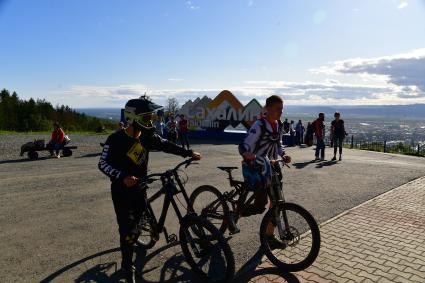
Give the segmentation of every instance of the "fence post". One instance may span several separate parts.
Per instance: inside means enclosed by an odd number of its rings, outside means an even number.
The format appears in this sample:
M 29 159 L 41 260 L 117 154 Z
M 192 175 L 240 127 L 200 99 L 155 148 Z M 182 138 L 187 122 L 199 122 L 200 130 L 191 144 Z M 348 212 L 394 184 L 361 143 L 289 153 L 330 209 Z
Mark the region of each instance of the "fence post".
M 387 141 L 385 139 L 384 141 L 384 153 L 386 153 L 386 145 Z
M 354 138 L 352 134 L 351 139 L 351 144 L 350 148 L 353 149 L 354 145 Z

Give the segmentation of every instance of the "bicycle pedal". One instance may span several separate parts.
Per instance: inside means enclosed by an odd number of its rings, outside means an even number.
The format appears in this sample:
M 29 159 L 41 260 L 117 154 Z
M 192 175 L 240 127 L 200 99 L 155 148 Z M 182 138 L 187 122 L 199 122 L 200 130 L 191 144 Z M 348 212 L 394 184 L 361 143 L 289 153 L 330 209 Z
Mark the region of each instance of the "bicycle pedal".
M 169 243 L 173 243 L 178 241 L 178 238 L 176 234 L 170 234 L 167 239 L 168 244 Z

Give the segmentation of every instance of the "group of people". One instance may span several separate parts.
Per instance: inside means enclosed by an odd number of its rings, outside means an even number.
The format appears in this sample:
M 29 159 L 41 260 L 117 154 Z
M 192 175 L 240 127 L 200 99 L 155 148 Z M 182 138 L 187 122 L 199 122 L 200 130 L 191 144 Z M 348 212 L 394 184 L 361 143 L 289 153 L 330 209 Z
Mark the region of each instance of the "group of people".
M 319 113 L 319 117 L 313 122 L 309 122 L 305 128 L 300 119 L 294 127 L 294 121 L 292 120 L 289 122 L 287 118 L 283 121 L 283 131 L 285 134 L 289 134 L 288 146 L 300 145 L 304 143 L 310 146 L 313 144 L 313 135 L 316 139 L 315 161 L 324 160 L 325 158 L 325 127 L 324 123 L 325 117 L 325 113 Z M 331 123 L 330 132 L 329 136 L 331 145 L 334 149 L 334 154 L 332 161 L 337 161 L 337 153 L 339 149 L 339 161 L 342 161 L 342 147 L 343 141 L 347 135 L 345 128 L 344 122 L 341 118 L 341 114 L 338 112 L 334 112 L 334 119 Z
M 283 121 L 283 125 L 284 133 L 290 135 L 289 144 L 287 145 L 292 146 L 297 145 L 301 145 L 304 141 L 305 128 L 300 119 L 297 124 L 294 127 L 294 122 L 292 119 L 289 123 L 287 118 Z
M 154 124 L 157 134 L 162 137 L 165 138 L 174 143 L 177 143 L 177 140 L 179 140 L 183 148 L 191 149 L 188 138 L 189 127 L 189 123 L 184 114 L 177 115 L 178 119 L 175 119 L 174 114 L 170 114 L 167 118 L 165 122 L 164 122 L 162 117 L 158 116 Z
M 343 160 L 342 159 L 342 149 L 343 141 L 347 135 L 345 128 L 344 120 L 341 119 L 341 114 L 338 112 L 334 112 L 334 119 L 331 123 L 330 131 L 330 135 L 331 147 L 334 148 L 332 161 L 336 161 L 337 152 L 339 149 L 339 161 Z M 318 117 L 315 121 L 310 124 L 311 131 L 307 130 L 308 134 L 308 139 L 311 139 L 314 133 L 316 139 L 315 161 L 323 161 L 325 158 L 325 144 L 324 140 L 325 136 L 325 127 L 324 123 L 325 119 L 325 114 L 320 112 Z M 311 132 L 311 134 L 308 133 Z
M 153 115 L 160 107 L 147 99 L 141 98 L 128 101 L 125 107 L 125 114 L 128 127 L 114 133 L 107 138 L 98 164 L 99 170 L 109 177 L 111 181 L 111 194 L 119 229 L 121 254 L 122 258 L 121 267 L 126 282 L 135 282 L 133 262 L 134 245 L 140 234 L 138 224 L 142 216 L 146 199 L 144 192 L 136 188 L 139 180 L 147 175 L 147 169 L 150 150 L 157 150 L 185 157 L 190 157 L 196 160 L 201 159 L 201 154 L 177 145 L 172 141 L 162 138 L 156 131 L 151 122 Z M 286 155 L 282 142 L 283 132 L 283 125 L 280 119 L 283 108 L 283 100 L 274 94 L 266 100 L 266 113 L 264 117 L 256 121 L 249 131 L 247 136 L 238 147 L 244 164 L 256 163 L 271 166 L 263 160 L 275 160 L 281 158 L 287 163 L 291 162 L 291 158 Z M 238 230 L 236 221 L 241 216 L 247 216 L 263 212 L 267 201 L 267 195 L 265 189 L 262 194 L 256 195 L 254 203 L 249 211 L 239 211 L 227 220 L 231 231 L 235 234 Z M 270 241 L 282 242 L 274 234 L 275 226 L 271 222 L 267 228 Z M 263 168 L 258 169 L 254 166 L 243 166 L 256 170 L 258 174 L 262 174 Z M 169 129 L 178 127 L 173 117 L 169 117 L 172 125 Z M 250 172 L 244 171 L 244 177 L 248 176 Z M 184 115 L 179 123 L 183 123 Z
M 134 245 L 140 235 L 138 224 L 145 208 L 146 198 L 144 191 L 136 189 L 139 180 L 147 175 L 149 152 L 153 149 L 197 160 L 201 159 L 201 154 L 190 149 L 186 138 L 187 148 L 175 144 L 178 133 L 182 141 L 187 133 L 187 121 L 182 114 L 178 123 L 172 115 L 163 127 L 158 126 L 158 120 L 154 125 L 152 121 L 155 112 L 162 107 L 147 99 L 141 98 L 128 101 L 125 107 L 125 117 L 128 124 L 127 128 L 122 124 L 118 130 L 107 138 L 98 164 L 99 170 L 109 177 L 111 181 L 111 194 L 119 229 L 121 255 L 122 259 L 121 266 L 126 282 L 135 282 L 133 262 Z M 291 163 L 291 157 L 286 155 L 282 140 L 285 133 L 290 132 L 291 126 L 280 120 L 283 109 L 283 101 L 279 96 L 273 95 L 266 99 L 265 113 L 263 117 L 255 121 L 244 140 L 240 144 L 238 149 L 242 159 L 242 171 L 244 179 L 248 186 L 256 186 L 262 190 L 256 190 L 254 203 L 242 209 L 237 208 L 226 220 L 231 234 L 239 232 L 237 222 L 238 218 L 263 213 L 268 202 L 265 166 L 271 166 L 274 160 L 282 159 L 286 163 Z M 307 132 L 311 130 L 318 140 L 315 153 L 316 160 L 324 160 L 325 150 L 324 138 L 325 134 L 324 113 L 320 113 L 318 118 L 307 127 Z M 335 161 L 338 146 L 341 160 L 342 148 L 342 142 L 346 134 L 343 121 L 338 112 L 334 114 L 335 119 L 331 124 L 331 135 L 333 139 Z M 276 228 L 271 221 L 267 228 L 268 240 L 270 244 L 282 244 L 280 239 L 275 236 L 274 232 Z M 294 130 L 298 143 L 302 142 L 305 130 L 300 120 Z M 279 169 L 278 174 L 281 180 L 282 175 Z

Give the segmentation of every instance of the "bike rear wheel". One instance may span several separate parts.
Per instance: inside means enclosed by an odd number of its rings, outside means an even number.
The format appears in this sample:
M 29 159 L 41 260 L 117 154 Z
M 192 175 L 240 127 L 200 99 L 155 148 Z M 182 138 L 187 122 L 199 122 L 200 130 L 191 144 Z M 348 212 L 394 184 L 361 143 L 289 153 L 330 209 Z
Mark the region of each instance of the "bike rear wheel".
M 194 215 L 187 215 L 182 221 L 179 233 L 180 241 L 182 250 L 187 262 L 194 272 L 200 276 L 203 282 L 232 282 L 235 272 L 235 263 L 233 254 L 227 241 L 219 230 L 204 218 Z
M 260 229 L 260 239 L 263 250 L 268 259 L 277 267 L 290 272 L 299 271 L 304 269 L 311 265 L 317 257 L 320 249 L 320 232 L 317 223 L 311 214 L 301 206 L 291 203 L 285 203 L 277 207 L 271 208 L 265 215 L 262 221 Z M 268 231 L 273 230 L 274 235 L 268 235 Z
M 226 220 L 229 214 L 229 207 L 222 194 L 218 189 L 212 186 L 208 185 L 202 185 L 194 190 L 191 195 L 189 199 L 189 203 L 193 208 L 195 213 L 200 216 L 206 219 L 210 222 L 222 233 L 226 232 L 227 227 Z

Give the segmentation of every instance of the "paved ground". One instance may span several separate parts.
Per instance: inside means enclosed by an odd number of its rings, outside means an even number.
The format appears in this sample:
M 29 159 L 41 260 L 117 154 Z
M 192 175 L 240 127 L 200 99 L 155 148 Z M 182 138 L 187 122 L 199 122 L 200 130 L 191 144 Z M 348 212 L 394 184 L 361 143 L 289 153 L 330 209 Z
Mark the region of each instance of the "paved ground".
M 262 270 L 273 269 L 273 265 L 267 260 L 258 267 L 256 272 L 261 275 L 250 278 L 250 282 L 351 282 L 425 282 L 425 178 L 420 178 L 375 198 L 332 219 L 321 226 L 322 240 L 320 255 L 312 266 L 305 270 L 294 274 L 296 278 L 290 278 L 286 275 L 266 274 L 260 274 Z
M 20 144 L 33 138 L 33 136 L 0 137 L 0 248 L 0 282 L 37 282 L 41 280 L 57 282 L 113 282 L 118 257 L 117 246 L 117 229 L 109 191 L 109 180 L 97 170 L 100 148 L 97 144 L 105 138 L 101 136 L 73 137 L 73 143 L 79 146 L 72 157 L 58 159 L 41 159 L 33 162 L 22 160 L 17 153 Z M 293 156 L 294 164 L 291 169 L 285 169 L 285 195 L 288 201 L 298 203 L 308 209 L 320 223 L 393 188 L 425 175 L 424 159 L 406 156 L 346 150 L 343 162 L 330 162 L 312 163 L 313 150 L 309 149 L 288 148 L 288 153 Z M 211 184 L 223 191 L 230 189 L 224 174 L 214 167 L 221 165 L 240 166 L 240 160 L 235 145 L 213 145 L 204 144 L 193 147 L 205 155 L 200 164 L 192 167 L 186 171 L 189 176 L 188 193 L 201 184 Z M 143 264 L 143 279 L 148 282 L 179 282 L 193 278 L 185 263 L 178 246 L 167 246 L 162 239 L 156 247 L 149 251 Z M 258 231 L 262 215 L 241 220 L 240 225 L 242 232 L 231 239 L 230 243 L 235 255 L 238 271 L 249 261 L 255 260 L 259 245 Z M 150 169 L 154 171 L 162 171 L 179 162 L 182 158 L 152 152 Z M 166 223 L 168 229 L 177 234 L 178 226 L 171 211 Z M 159 200 L 154 207 L 158 210 L 162 204 Z M 238 169 L 234 174 L 241 179 L 241 173 Z M 146 255 L 140 250 L 139 259 Z

